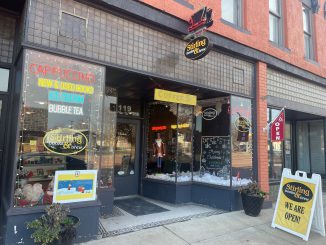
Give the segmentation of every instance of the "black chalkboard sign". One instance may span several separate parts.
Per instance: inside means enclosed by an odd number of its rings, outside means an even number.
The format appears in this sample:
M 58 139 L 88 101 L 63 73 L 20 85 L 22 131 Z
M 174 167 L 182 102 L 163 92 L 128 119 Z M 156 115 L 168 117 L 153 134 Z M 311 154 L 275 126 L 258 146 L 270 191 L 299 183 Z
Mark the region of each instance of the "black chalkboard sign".
M 231 157 L 231 152 L 230 137 L 228 136 L 202 136 L 201 141 L 201 166 L 205 168 L 206 169 L 218 170 L 226 166 L 230 167 Z

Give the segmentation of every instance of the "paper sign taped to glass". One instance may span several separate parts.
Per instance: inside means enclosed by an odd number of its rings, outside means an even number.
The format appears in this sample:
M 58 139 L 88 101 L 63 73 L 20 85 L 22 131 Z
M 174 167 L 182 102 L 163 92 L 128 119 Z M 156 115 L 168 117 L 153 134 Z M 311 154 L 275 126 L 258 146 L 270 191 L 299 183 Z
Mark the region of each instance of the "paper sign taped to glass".
M 277 201 L 274 213 L 272 225 L 273 228 L 277 227 L 278 228 L 300 237 L 307 241 L 311 230 L 315 231 L 325 237 L 324 216 L 323 211 L 321 183 L 321 176 L 317 174 L 313 174 L 311 178 L 307 178 L 307 173 L 298 170 L 293 176 L 290 169 L 284 168 L 283 172 Z
M 96 188 L 97 174 L 97 170 L 76 170 L 70 171 L 56 171 L 55 174 L 54 188 L 53 201 L 55 203 L 67 203 L 87 201 L 91 201 L 96 199 Z

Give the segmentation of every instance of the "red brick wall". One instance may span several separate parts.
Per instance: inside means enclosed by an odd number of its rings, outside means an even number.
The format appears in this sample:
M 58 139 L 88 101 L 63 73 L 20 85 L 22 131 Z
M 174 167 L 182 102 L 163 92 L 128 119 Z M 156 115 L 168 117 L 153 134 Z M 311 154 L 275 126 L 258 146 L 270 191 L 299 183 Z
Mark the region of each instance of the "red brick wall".
M 315 27 L 316 47 L 316 55 L 318 64 L 312 63 L 304 59 L 304 50 L 303 27 L 301 1 L 297 0 L 283 0 L 285 40 L 285 46 L 290 51 L 282 50 L 269 43 L 269 13 L 268 0 L 244 0 L 244 19 L 245 27 L 250 33 L 249 35 L 221 22 L 221 0 L 188 0 L 186 1 L 194 6 L 194 11 L 172 0 L 139 0 L 145 3 L 168 13 L 176 16 L 187 21 L 194 12 L 205 6 L 212 8 L 213 12 L 214 25 L 209 30 L 256 49 L 274 56 L 287 62 L 306 70 L 326 78 L 326 21 L 323 16 L 323 7 L 324 1 L 320 1 L 321 7 L 318 14 L 313 15 Z
M 264 131 L 263 128 L 266 127 L 267 121 L 267 97 L 266 99 L 267 93 L 267 68 L 266 63 L 258 62 L 256 66 L 257 88 L 256 86 L 257 104 L 257 138 L 258 146 L 257 150 L 258 156 L 258 182 L 263 191 L 269 192 L 269 186 L 268 165 L 268 144 L 267 131 Z

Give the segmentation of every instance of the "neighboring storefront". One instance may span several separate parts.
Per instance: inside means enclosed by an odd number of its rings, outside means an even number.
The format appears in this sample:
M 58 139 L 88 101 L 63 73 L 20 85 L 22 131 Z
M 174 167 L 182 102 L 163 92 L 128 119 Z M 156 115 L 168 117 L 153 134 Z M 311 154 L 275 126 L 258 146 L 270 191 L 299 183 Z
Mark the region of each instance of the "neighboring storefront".
M 268 69 L 268 77 L 267 81 L 268 87 L 268 99 L 269 107 L 267 110 L 268 122 L 273 121 L 283 107 L 285 107 L 285 129 L 283 142 L 271 142 L 270 139 L 268 144 L 269 154 L 269 172 L 271 195 L 272 199 L 277 198 L 278 187 L 281 177 L 283 167 L 289 168 L 293 171 L 299 170 L 304 171 L 310 174 L 315 173 L 321 174 L 322 178 L 326 178 L 325 140 L 325 112 L 326 106 L 325 101 L 326 91 L 324 87 L 310 83 L 302 79 L 294 77 L 279 71 L 272 69 Z

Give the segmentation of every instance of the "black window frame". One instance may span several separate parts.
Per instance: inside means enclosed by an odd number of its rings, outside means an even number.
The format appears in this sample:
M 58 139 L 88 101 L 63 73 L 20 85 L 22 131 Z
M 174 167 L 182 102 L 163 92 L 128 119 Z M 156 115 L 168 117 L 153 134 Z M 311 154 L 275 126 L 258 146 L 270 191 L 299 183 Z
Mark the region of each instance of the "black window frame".
M 304 50 L 305 54 L 304 55 L 306 59 L 315 61 L 314 37 L 314 31 L 313 24 L 312 11 L 311 7 L 303 2 L 302 3 L 302 14 L 303 22 L 304 22 L 304 16 L 306 13 L 307 17 L 307 22 L 308 30 L 305 30 L 304 25 L 304 23 L 303 24 L 303 28 L 304 46 Z M 308 45 L 307 45 L 306 41 L 307 42 L 306 40 L 308 40 Z
M 230 21 L 223 18 L 223 13 L 221 13 L 221 19 L 226 22 L 237 27 L 242 28 L 243 26 L 243 0 L 232 0 L 234 3 L 234 9 L 233 7 L 234 16 L 236 17 L 234 22 L 230 22 Z M 223 0 L 221 2 L 221 11 L 223 8 L 222 9 L 223 1 Z M 229 1 L 231 0 L 226 0 Z
M 283 22 L 283 5 L 282 7 L 283 1 L 281 0 L 276 0 L 277 8 L 279 12 L 278 13 L 271 10 L 270 5 L 269 8 L 269 17 L 271 16 L 276 18 L 278 22 L 277 25 L 277 30 L 274 31 L 278 34 L 277 39 L 278 40 L 271 40 L 270 35 L 271 31 L 271 27 L 270 18 L 269 19 L 269 41 L 278 45 L 279 46 L 284 46 L 284 33 Z

